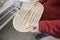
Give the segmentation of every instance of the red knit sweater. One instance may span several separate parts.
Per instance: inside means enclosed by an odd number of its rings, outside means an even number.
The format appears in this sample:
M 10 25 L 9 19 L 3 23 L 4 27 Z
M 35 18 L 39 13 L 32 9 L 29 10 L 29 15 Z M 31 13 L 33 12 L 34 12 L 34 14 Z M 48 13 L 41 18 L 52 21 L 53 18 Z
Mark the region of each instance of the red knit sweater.
M 44 8 L 45 8 L 42 16 L 40 21 L 39 22 L 39 28 L 40 32 L 45 33 L 47 33 L 57 38 L 60 38 L 60 0 L 40 0 L 41 3 L 44 4 Z

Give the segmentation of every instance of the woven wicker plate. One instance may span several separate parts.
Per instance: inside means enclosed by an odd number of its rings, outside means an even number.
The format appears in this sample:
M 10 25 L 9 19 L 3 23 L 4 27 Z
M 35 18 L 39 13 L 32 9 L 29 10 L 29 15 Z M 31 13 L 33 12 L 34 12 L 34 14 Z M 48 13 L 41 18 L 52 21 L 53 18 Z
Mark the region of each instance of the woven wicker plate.
M 26 5 L 22 6 L 22 7 L 18 12 L 14 18 L 13 20 L 13 24 L 15 29 L 20 32 L 29 32 L 32 28 L 32 26 L 38 22 L 39 22 L 40 19 L 44 9 L 42 5 L 43 4 L 36 2 L 38 3 L 26 3 Z

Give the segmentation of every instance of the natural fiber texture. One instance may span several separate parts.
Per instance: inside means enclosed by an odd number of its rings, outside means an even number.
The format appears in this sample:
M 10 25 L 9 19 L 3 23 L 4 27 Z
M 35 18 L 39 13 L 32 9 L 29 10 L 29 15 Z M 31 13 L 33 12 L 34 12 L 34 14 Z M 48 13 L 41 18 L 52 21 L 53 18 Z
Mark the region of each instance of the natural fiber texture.
M 23 6 L 19 11 L 14 18 L 13 23 L 14 26 L 16 30 L 20 31 L 21 32 L 28 32 L 33 28 L 31 27 L 39 21 L 44 9 L 42 5 L 40 3 L 36 2 L 37 3 L 25 3 L 27 4 Z

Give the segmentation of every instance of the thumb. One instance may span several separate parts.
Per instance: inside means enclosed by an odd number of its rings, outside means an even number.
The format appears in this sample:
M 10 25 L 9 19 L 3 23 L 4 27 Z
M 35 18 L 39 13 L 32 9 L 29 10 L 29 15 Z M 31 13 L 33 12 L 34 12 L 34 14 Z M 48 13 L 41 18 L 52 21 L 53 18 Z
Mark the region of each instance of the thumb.
M 40 33 L 39 30 L 38 23 L 35 25 L 34 25 L 30 31 L 31 32 L 36 33 Z
M 39 0 L 34 0 L 34 2 L 39 2 Z

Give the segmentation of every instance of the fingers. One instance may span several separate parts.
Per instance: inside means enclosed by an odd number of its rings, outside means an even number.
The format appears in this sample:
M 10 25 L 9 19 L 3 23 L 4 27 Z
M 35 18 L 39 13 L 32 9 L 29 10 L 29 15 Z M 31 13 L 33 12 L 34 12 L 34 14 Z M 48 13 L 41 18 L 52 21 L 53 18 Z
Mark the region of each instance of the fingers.
M 39 0 L 35 0 L 34 2 L 39 2 Z
M 28 32 L 36 33 L 40 33 L 38 27 L 34 27 Z
M 37 33 L 41 33 L 39 31 L 39 27 L 37 22 L 33 27 L 32 25 L 32 29 L 28 32 Z

